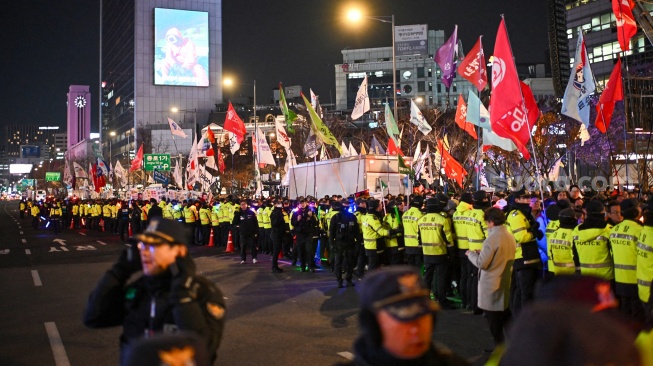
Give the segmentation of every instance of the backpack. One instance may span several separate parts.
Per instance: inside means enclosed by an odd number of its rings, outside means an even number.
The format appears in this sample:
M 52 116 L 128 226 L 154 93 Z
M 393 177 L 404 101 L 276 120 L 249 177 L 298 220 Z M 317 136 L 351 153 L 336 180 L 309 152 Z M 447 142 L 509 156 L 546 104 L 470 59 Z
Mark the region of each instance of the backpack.
M 337 225 L 335 228 L 335 240 L 353 244 L 354 241 L 358 232 L 358 228 L 356 227 L 357 221 L 355 215 L 344 214 L 341 212 L 338 213 Z

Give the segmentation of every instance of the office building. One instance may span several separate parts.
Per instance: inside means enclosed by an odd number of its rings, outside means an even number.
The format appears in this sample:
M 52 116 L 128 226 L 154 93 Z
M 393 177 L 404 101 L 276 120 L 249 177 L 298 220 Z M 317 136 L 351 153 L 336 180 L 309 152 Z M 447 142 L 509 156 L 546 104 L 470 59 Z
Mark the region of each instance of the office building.
M 124 167 L 141 144 L 145 143 L 144 150 L 148 154 L 158 142 L 153 141 L 150 131 L 160 129 L 151 125 L 167 126 L 167 117 L 175 120 L 188 132 L 196 131 L 207 124 L 209 114 L 216 104 L 222 100 L 222 17 L 220 0 L 103 0 L 101 8 L 101 88 L 100 137 L 105 157 L 111 154 L 110 161 L 120 160 Z M 182 56 L 193 54 L 191 59 L 181 60 Z

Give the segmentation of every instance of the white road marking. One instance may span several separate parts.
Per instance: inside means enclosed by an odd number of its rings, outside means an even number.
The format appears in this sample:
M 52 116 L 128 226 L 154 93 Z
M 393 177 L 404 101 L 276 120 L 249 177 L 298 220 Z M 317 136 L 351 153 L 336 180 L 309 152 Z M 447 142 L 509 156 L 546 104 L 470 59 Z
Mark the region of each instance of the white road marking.
M 27 255 L 31 255 L 31 253 L 30 249 L 25 249 L 26 256 Z
M 97 244 L 98 243 L 102 245 L 106 245 L 106 243 L 102 241 L 97 240 Z
M 70 366 L 70 362 L 69 360 L 61 338 L 55 323 L 53 322 L 44 322 L 53 354 L 56 366 Z
M 42 283 L 37 270 L 32 270 L 31 273 L 33 278 L 34 284 L 34 285 L 38 287 L 38 286 L 42 286 Z
M 80 235 L 84 235 L 85 237 L 86 233 L 82 232 L 79 232 Z
M 8 254 L 10 253 L 10 249 L 2 249 L 4 250 L 0 250 L 0 254 Z
M 21 239 L 22 243 L 27 243 L 26 239 L 22 238 L 24 239 Z
M 339 352 L 336 354 L 350 361 L 354 359 L 354 355 L 351 352 L 347 351 L 342 351 L 344 352 Z
M 25 233 L 22 231 L 18 232 L 22 235 Z

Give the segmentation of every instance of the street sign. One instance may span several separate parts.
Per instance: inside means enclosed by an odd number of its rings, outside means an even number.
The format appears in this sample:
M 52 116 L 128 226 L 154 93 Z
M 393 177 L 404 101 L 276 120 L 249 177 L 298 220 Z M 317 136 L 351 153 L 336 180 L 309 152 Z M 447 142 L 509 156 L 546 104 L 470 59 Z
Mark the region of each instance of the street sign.
M 47 182 L 60 181 L 61 179 L 61 173 L 59 172 L 46 172 L 45 177 L 45 181 Z
M 170 155 L 168 154 L 144 154 L 144 167 L 145 171 L 153 171 L 154 169 L 162 171 L 170 171 L 171 164 Z

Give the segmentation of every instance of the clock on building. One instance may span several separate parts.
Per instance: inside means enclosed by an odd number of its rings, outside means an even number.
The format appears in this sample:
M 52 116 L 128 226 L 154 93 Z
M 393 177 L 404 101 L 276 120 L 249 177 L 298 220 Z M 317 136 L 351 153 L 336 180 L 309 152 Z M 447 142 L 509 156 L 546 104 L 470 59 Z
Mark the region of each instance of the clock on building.
M 84 108 L 86 104 L 86 99 L 82 96 L 80 95 L 75 98 L 74 103 L 77 108 Z

